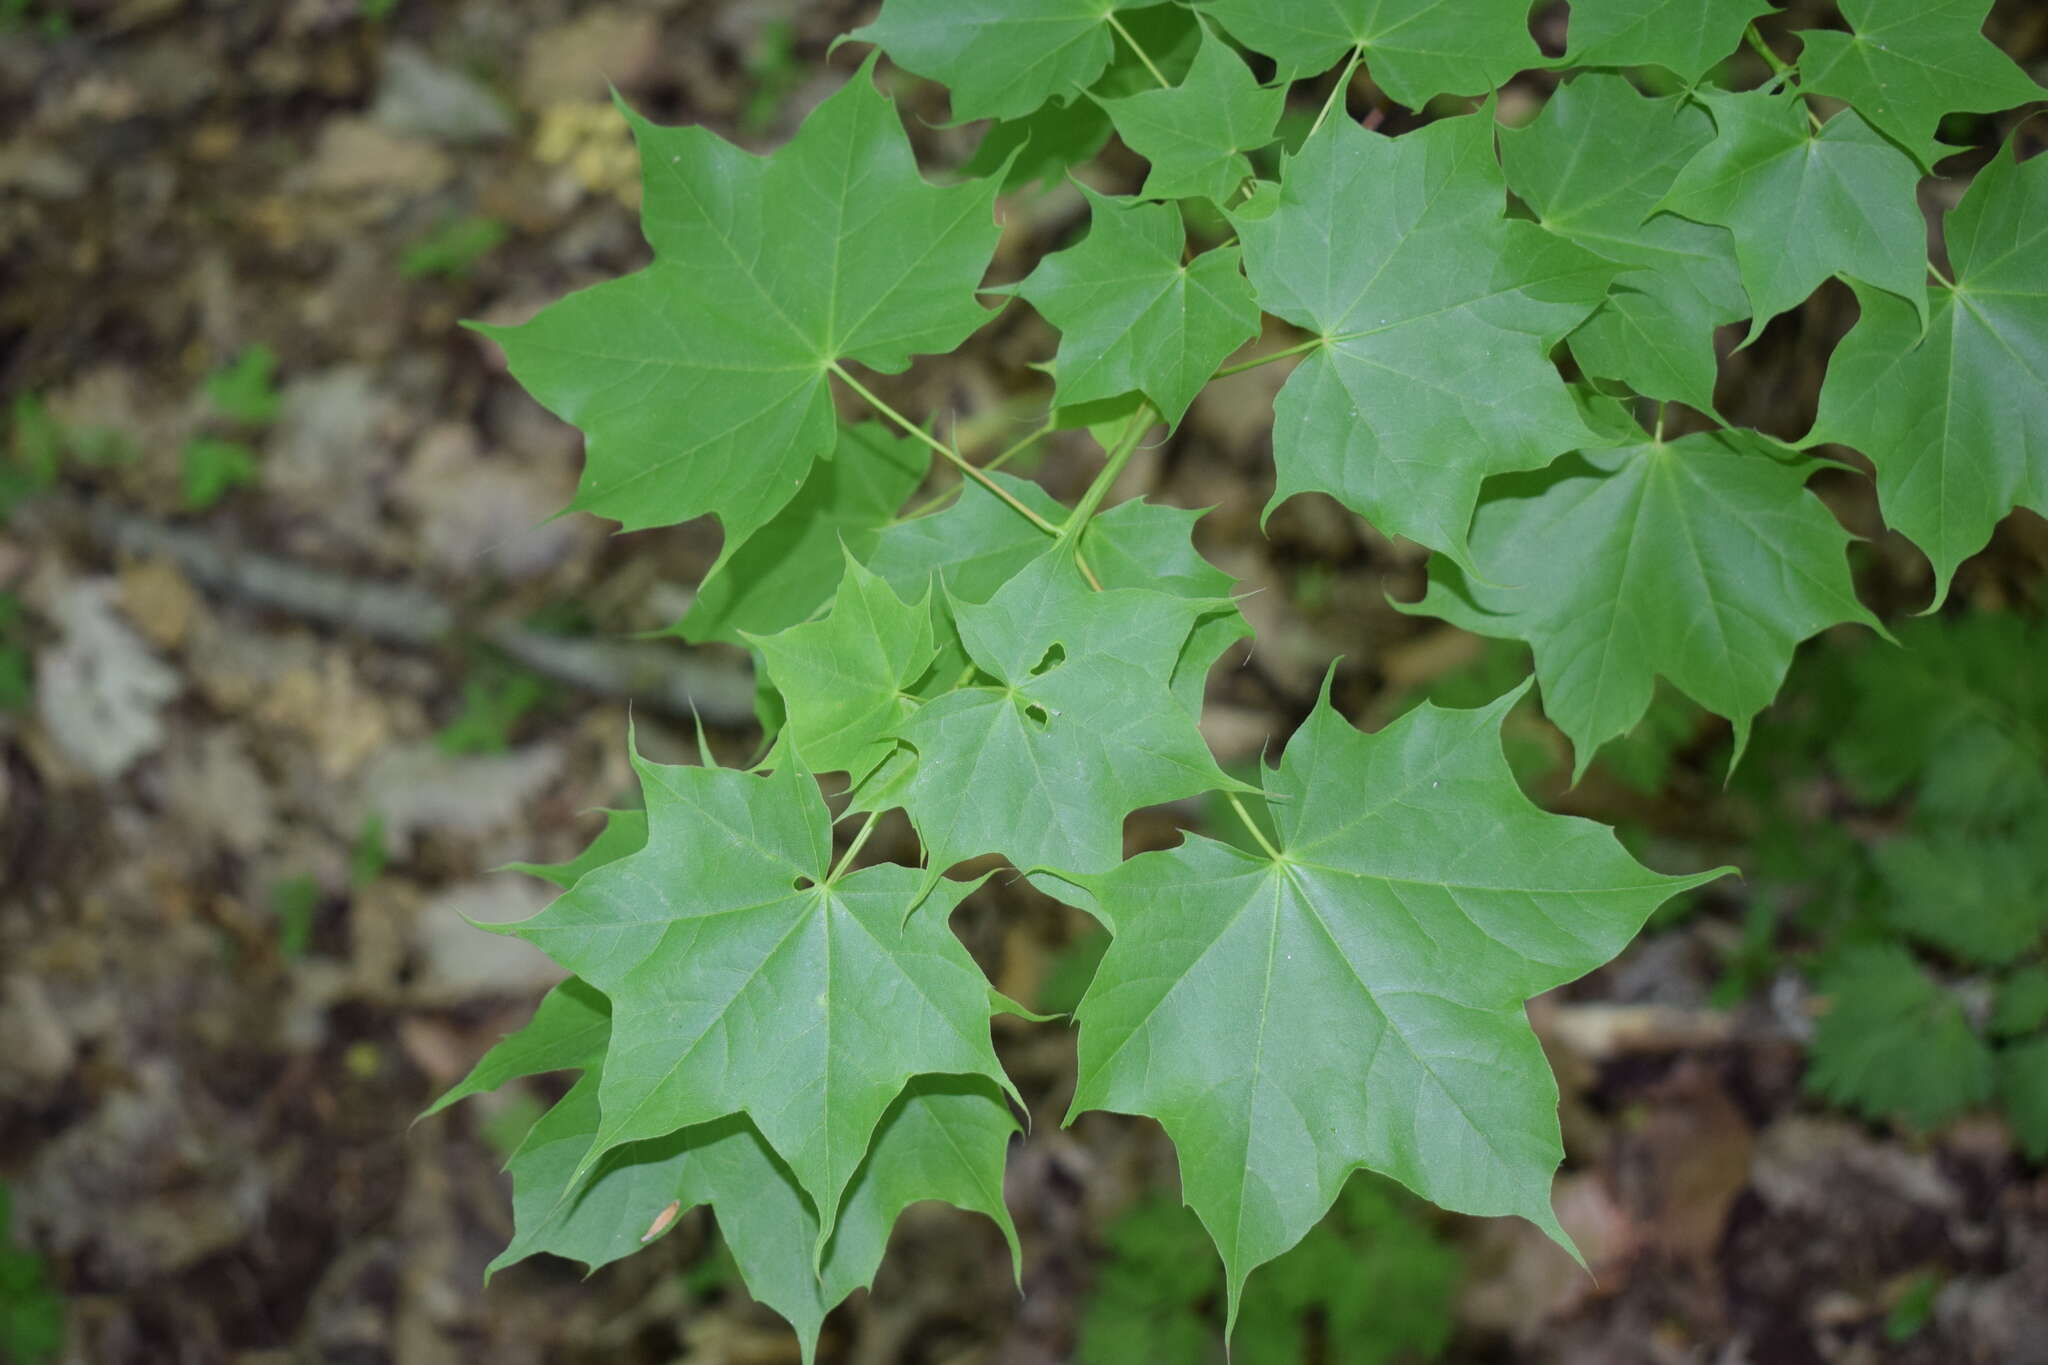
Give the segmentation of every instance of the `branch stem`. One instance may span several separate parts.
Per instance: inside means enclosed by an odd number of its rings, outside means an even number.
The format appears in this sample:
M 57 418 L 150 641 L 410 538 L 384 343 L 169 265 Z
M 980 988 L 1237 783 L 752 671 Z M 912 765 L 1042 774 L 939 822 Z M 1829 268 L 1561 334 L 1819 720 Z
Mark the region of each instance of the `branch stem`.
M 904 416 L 863 385 L 835 360 L 828 362 L 828 369 L 877 411 L 955 465 L 961 472 L 977 481 L 1046 534 L 1058 536 L 1060 528 L 1041 516 L 968 461 L 949 445 L 940 441 Z
M 1312 139 L 1336 107 L 1343 102 L 1356 69 L 1363 56 L 1364 46 L 1360 44 L 1354 46 L 1309 132 L 1308 138 Z
M 1150 403 L 1141 403 L 1108 455 L 1106 462 L 1076 505 L 1070 512 L 1061 529 L 1062 539 L 1077 542 L 1081 533 L 1098 510 L 1108 491 L 1135 451 L 1154 414 Z
M 1762 56 L 1776 76 L 1782 76 L 1792 69 L 1791 65 L 1779 57 L 1766 43 L 1753 22 L 1746 27 L 1744 38 L 1747 44 Z
M 1936 263 L 1930 259 L 1928 263 L 1928 272 L 1942 285 L 1952 291 L 1956 289 L 1955 281 L 1944 273 Z
M 1169 88 L 1171 83 L 1167 80 L 1159 68 L 1121 21 L 1117 17 L 1113 11 L 1105 16 L 1108 24 L 1118 36 L 1122 38 L 1162 88 Z

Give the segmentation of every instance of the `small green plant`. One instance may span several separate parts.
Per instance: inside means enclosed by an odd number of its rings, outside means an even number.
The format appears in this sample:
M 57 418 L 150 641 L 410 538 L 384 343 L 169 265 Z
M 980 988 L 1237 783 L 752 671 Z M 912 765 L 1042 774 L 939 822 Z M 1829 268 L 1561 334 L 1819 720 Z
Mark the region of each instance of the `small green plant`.
M 309 950 L 321 895 L 318 884 L 311 876 L 300 875 L 282 881 L 270 888 L 269 906 L 277 921 L 279 952 L 288 959 L 296 961 L 304 958 Z
M 208 376 L 203 387 L 213 421 L 244 436 L 259 430 L 275 420 L 283 401 L 275 386 L 276 356 L 261 343 L 246 347 L 232 362 Z M 245 439 L 203 434 L 188 439 L 181 451 L 181 480 L 185 506 L 192 511 L 207 511 L 234 489 L 252 484 L 257 476 L 257 452 Z
M 1937 269 L 1917 200 L 1944 112 L 2012 108 L 2042 91 L 1978 32 L 1984 6 L 1843 0 L 1853 34 L 1807 29 L 1790 63 L 1750 27 L 1761 0 L 1680 6 L 1577 0 L 1561 63 L 1537 49 L 1525 0 L 1015 1 L 970 20 L 953 0 L 883 0 L 864 66 L 770 155 L 626 114 L 639 144 L 649 266 L 565 297 L 518 327 L 482 326 L 526 389 L 586 437 L 577 508 L 637 531 L 715 515 L 725 539 L 681 632 L 751 652 L 772 744 L 751 769 L 634 760 L 646 806 L 640 841 L 615 841 L 538 917 L 500 929 L 540 946 L 573 975 L 443 1103 L 539 1070 L 580 1073 L 513 1155 L 515 1237 L 499 1264 L 543 1250 L 600 1266 L 664 1234 L 680 1208 L 709 1203 L 751 1293 L 792 1321 L 808 1358 L 825 1312 L 873 1276 L 897 1212 L 923 1198 L 986 1214 L 1016 1243 L 1000 1187 L 1018 1097 L 990 1042 L 997 996 L 948 924 L 976 883 L 946 873 L 990 855 L 1103 925 L 1110 941 L 1073 1014 L 1079 1060 L 1073 1107 L 1154 1117 L 1179 1151 L 1183 1196 L 1222 1254 L 1226 1334 L 1254 1270 L 1302 1242 L 1362 1167 L 1455 1211 L 1526 1218 L 1566 1245 L 1549 1193 L 1562 1154 L 1554 1081 L 1526 1018 L 1525 1002 L 1612 959 L 1665 900 L 1722 874 L 1653 874 L 1604 828 L 1533 807 L 1501 751 L 1526 676 L 1468 711 L 1423 704 L 1367 735 L 1322 695 L 1271 768 L 1225 774 L 1199 728 L 1209 668 L 1249 631 L 1228 576 L 1194 549 L 1192 512 L 1110 495 L 1142 445 L 1168 438 L 1213 379 L 1289 363 L 1273 412 L 1275 502 L 1313 491 L 1431 552 L 1428 593 L 1408 609 L 1528 646 L 1546 714 L 1571 744 L 1574 777 L 1650 712 L 1660 683 L 1730 725 L 1737 760 L 1802 641 L 1839 623 L 1875 627 L 1848 574 L 1849 534 L 1808 486 L 1826 441 L 1868 456 L 1885 518 L 1929 555 L 1937 598 L 2012 507 L 2043 504 L 2048 398 L 2029 364 L 2048 341 L 2048 164 L 1999 151 L 1954 201 Z M 1816 427 L 1795 445 L 1730 424 L 1716 407 L 1716 328 L 1747 318 L 1749 338 L 1839 275 L 1863 310 L 1826 369 Z M 1000 452 L 947 438 L 943 414 L 900 412 L 889 378 L 1025 307 L 1051 332 L 1042 423 Z M 1086 233 L 995 277 L 998 194 L 1114 138 L 1148 167 L 1134 195 L 1079 188 Z M 933 184 L 877 80 L 878 56 L 946 88 L 955 122 L 986 120 L 991 154 Z M 1129 813 L 1216 793 L 1245 834 L 1123 857 Z M 1054 431 L 1100 460 L 1072 505 L 996 466 Z M 1500 127 L 1492 95 L 1526 70 L 1580 66 L 1521 128 Z M 914 856 L 862 862 L 879 819 L 900 809 L 918 838 Z M 1350 115 L 1359 70 L 1400 113 L 1389 137 Z M 1318 110 L 1283 155 L 1283 111 L 1297 93 Z
M 26 709 L 33 698 L 32 657 L 28 646 L 26 622 L 20 599 L 0 591 L 0 711 L 21 711 Z
M 504 753 L 511 747 L 512 734 L 520 722 L 549 695 L 549 685 L 535 674 L 492 659 L 485 659 L 472 668 L 464 681 L 460 711 L 435 737 L 441 751 L 452 755 Z
M 1418 1218 L 1413 1201 L 1384 1180 L 1355 1175 L 1331 1211 L 1298 1245 L 1274 1261 L 1243 1302 L 1228 1359 L 1241 1365 L 1290 1365 L 1307 1359 L 1362 1365 L 1434 1359 L 1450 1341 L 1460 1265 L 1459 1256 Z M 1110 1224 L 1105 1233 L 1108 1254 L 1080 1320 L 1077 1359 L 1084 1365 L 1124 1365 L 1132 1360 L 1224 1361 L 1218 1318 L 1225 1300 L 1221 1274 L 1191 1274 L 1202 1255 L 1203 1229 L 1192 1213 L 1169 1200 L 1144 1199 Z
M 66 1312 L 63 1299 L 50 1284 L 48 1266 L 38 1254 L 14 1246 L 11 1235 L 11 1197 L 6 1187 L 0 1184 L 0 1360 L 15 1365 L 42 1365 L 57 1358 L 63 1349 L 66 1333 Z
M 785 20 L 771 20 L 763 25 L 745 61 L 745 72 L 752 85 L 739 119 L 741 130 L 751 133 L 761 133 L 773 125 L 791 94 L 802 80 L 803 70 L 795 55 L 793 26 Z
M 505 242 L 510 234 L 510 227 L 502 220 L 484 215 L 470 215 L 448 219 L 430 230 L 407 247 L 400 261 L 400 275 L 407 280 L 433 277 L 464 278 L 486 256 Z
M 1813 1038 L 1809 1085 L 1843 1107 L 1932 1129 L 1971 1108 L 1995 1102 L 2007 1115 L 2024 1151 L 2048 1159 L 2048 702 L 2035 682 L 2048 668 L 2048 629 L 2011 615 L 1981 612 L 1909 622 L 1898 631 L 1904 655 L 1886 646 L 1819 651 L 1792 679 L 1783 716 L 1769 725 L 1769 776 L 1739 782 L 1771 836 L 1758 847 L 1759 894 L 1732 979 L 1752 988 L 1785 960 L 1774 944 L 1781 928 L 1806 938 L 1814 981 L 1828 1007 Z M 1782 798 L 1818 778 L 1840 783 L 1871 835 L 1845 833 L 1840 810 L 1821 814 Z M 1782 920 L 1773 904 L 1788 893 L 1797 908 Z
M 268 346 L 258 343 L 246 347 L 227 365 L 208 376 L 203 389 L 213 410 L 224 418 L 247 426 L 260 427 L 274 420 L 281 406 L 281 397 L 275 386 L 276 356 Z

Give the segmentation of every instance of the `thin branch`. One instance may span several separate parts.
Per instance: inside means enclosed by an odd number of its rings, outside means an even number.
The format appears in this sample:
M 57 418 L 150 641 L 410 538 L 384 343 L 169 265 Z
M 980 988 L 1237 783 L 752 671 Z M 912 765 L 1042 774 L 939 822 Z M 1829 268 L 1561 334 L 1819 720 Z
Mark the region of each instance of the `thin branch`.
M 998 469 L 1055 429 L 1050 418 L 1028 434 L 979 467 L 986 472 Z M 940 490 L 921 503 L 890 521 L 888 525 L 899 525 L 926 515 L 951 500 L 964 485 L 956 484 Z

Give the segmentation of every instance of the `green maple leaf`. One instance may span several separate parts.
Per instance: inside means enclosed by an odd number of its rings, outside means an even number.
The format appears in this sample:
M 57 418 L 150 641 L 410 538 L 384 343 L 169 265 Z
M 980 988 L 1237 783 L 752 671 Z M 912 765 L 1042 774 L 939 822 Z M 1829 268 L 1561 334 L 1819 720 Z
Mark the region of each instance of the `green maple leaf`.
M 910 438 L 892 436 L 874 423 L 841 429 L 832 458 L 818 461 L 793 499 L 704 580 L 678 632 L 689 640 L 739 643 L 746 634 L 768 634 L 801 622 L 831 598 L 844 552 L 864 556 L 927 473 L 931 458 L 928 448 Z
M 1079 244 L 1049 255 L 1015 289 L 1062 334 L 1054 365 L 1057 403 L 1067 409 L 1142 392 L 1170 425 L 1176 424 L 1225 358 L 1258 333 L 1260 315 L 1235 246 L 1218 247 L 1184 263 L 1185 230 L 1175 206 L 1118 200 L 1081 187 L 1091 212 L 1089 232 Z
M 2019 1146 L 2032 1161 L 2048 1161 L 2048 1034 L 2007 1049 L 1999 1055 L 1999 1092 Z
M 1714 328 L 1749 314 L 1728 230 L 1653 211 L 1686 162 L 1714 137 L 1708 113 L 1687 99 L 1647 99 L 1621 76 L 1587 72 L 1557 91 L 1530 125 L 1500 131 L 1502 161 L 1508 186 L 1535 211 L 1543 227 L 1627 268 L 1615 281 L 1612 295 L 1568 340 L 1585 373 L 1622 381 L 1639 393 L 1713 413 L 1717 360 L 1713 345 Z
M 1050 97 L 1071 97 L 1101 76 L 1114 54 L 1114 12 L 1153 3 L 1157 0 L 885 0 L 876 21 L 852 32 L 851 39 L 877 44 L 897 65 L 948 87 L 954 119 L 1017 118 L 1031 113 Z
M 1681 171 L 1657 208 L 1731 230 L 1743 284 L 1753 307 L 1749 341 L 1776 315 L 1798 305 L 1832 274 L 1889 291 L 1910 303 L 1921 317 L 1926 314 L 1926 233 L 1915 195 L 1920 172 L 1913 160 L 1852 111 L 1841 112 L 1816 131 L 1798 94 L 1753 91 L 1737 94 L 1703 89 L 1694 93 L 1712 113 L 1718 134 Z
M 1549 1184 L 1561 1157 L 1555 1082 L 1523 1012 L 1524 1001 L 1607 962 L 1667 897 L 1721 874 L 1665 878 L 1637 866 L 1604 826 L 1538 811 L 1518 790 L 1501 752 L 1498 728 L 1520 689 L 1475 712 L 1421 707 L 1370 737 L 1353 729 L 1324 701 L 1294 737 L 1268 783 L 1277 838 L 1270 857 L 1189 835 L 1179 848 L 1142 855 L 1084 882 L 1115 936 L 1078 1011 L 1080 1063 L 1072 1115 L 1093 1108 L 1150 1115 L 1162 1122 L 1180 1154 L 1183 1195 L 1209 1229 L 1226 1263 L 1233 1319 L 1246 1274 L 1296 1243 L 1330 1206 L 1352 1169 L 1375 1169 L 1444 1207 L 1476 1214 L 1520 1214 L 1566 1242 L 1550 1207 Z
M 993 121 L 962 170 L 967 176 L 990 177 L 1002 173 L 1001 188 L 1006 192 L 1036 181 L 1048 189 L 1060 184 L 1069 168 L 1092 160 L 1112 136 L 1113 126 L 1108 114 L 1095 100 L 1075 99 L 1065 103 L 1053 101 L 1020 118 Z
M 1830 1004 L 1815 1028 L 1806 1085 L 1834 1102 L 1876 1117 L 1904 1116 L 1921 1128 L 1931 1128 L 1990 1098 L 1994 1085 L 1993 1056 L 1972 1030 L 1955 995 L 1928 976 L 1905 949 L 1895 944 L 1866 944 L 1844 950 L 1822 971 L 1818 985 Z
M 571 1069 L 585 1073 L 565 1097 L 535 1122 L 507 1165 L 514 1184 L 514 1238 L 490 1266 L 494 1271 L 540 1252 L 577 1260 L 593 1270 L 632 1253 L 675 1220 L 661 1217 L 669 1205 L 710 1205 L 752 1295 L 791 1321 L 809 1361 L 823 1316 L 855 1288 L 871 1283 L 898 1213 L 915 1201 L 936 1198 L 994 1219 L 1018 1256 L 1016 1233 L 1000 1194 L 1004 1157 L 1016 1124 L 1001 1090 L 975 1077 L 923 1077 L 912 1079 L 878 1123 L 872 1147 L 849 1185 L 833 1234 L 818 1255 L 821 1227 L 808 1196 L 750 1122 L 736 1115 L 615 1149 L 585 1171 L 585 1158 L 601 1127 L 598 1074 L 610 1037 L 610 1002 L 574 977 L 546 997 L 529 1024 L 491 1050 L 466 1079 L 427 1112 L 521 1077 Z
M 2048 514 L 2048 163 L 2037 157 L 2021 164 L 2010 144 L 1976 178 L 1944 224 L 1956 285 L 1933 287 L 1931 316 L 1924 333 L 1911 309 L 1874 289 L 1857 289 L 1862 316 L 1830 359 L 1817 421 L 1806 443 L 1837 442 L 1861 450 L 1876 465 L 1879 501 L 1887 522 L 1925 552 L 1936 570 L 1935 605 L 1943 601 L 1957 564 L 1986 545 L 1996 522 L 2017 505 Z
M 568 862 L 544 865 L 521 862 L 506 864 L 503 870 L 523 872 L 549 881 L 566 890 L 587 872 L 643 847 L 646 840 L 646 816 L 644 811 L 633 809 L 604 811 L 606 822 L 599 834 L 584 851 Z
M 492 1047 L 464 1078 L 433 1102 L 419 1117 L 427 1118 L 470 1096 L 495 1090 L 514 1079 L 564 1070 L 594 1069 L 600 1062 L 611 1033 L 611 1002 L 586 982 L 573 977 L 550 989 L 527 1024 Z
M 1543 62 L 1529 29 L 1527 0 L 1206 0 L 1202 7 L 1246 45 L 1275 59 L 1283 71 L 1302 74 L 1328 69 L 1355 48 L 1361 50 L 1374 80 L 1397 102 L 1417 110 L 1438 94 L 1476 95 L 1496 89 L 1519 71 Z
M 1188 74 L 1179 86 L 1146 91 L 1104 104 L 1122 141 L 1151 164 L 1141 193 L 1148 198 L 1206 197 L 1219 204 L 1234 194 L 1253 171 L 1247 152 L 1271 143 L 1287 96 L 1284 86 L 1262 88 L 1245 62 L 1227 43 L 1205 33 Z
M 1574 743 L 1576 781 L 1601 745 L 1635 727 L 1650 705 L 1657 676 L 1735 724 L 1738 759 L 1753 716 L 1776 696 L 1798 643 L 1832 624 L 1853 620 L 1881 629 L 1855 596 L 1844 552 L 1851 537 L 1804 484 L 1819 464 L 1786 453 L 1755 433 L 1722 430 L 1659 441 L 1581 452 L 1541 472 L 1496 479 L 1474 517 L 1471 552 L 1486 583 L 1474 582 L 1443 559 L 1432 564 L 1430 591 L 1415 608 L 1481 634 L 1530 642 L 1546 712 Z
M 1135 588 L 1093 592 L 1083 583 L 1068 553 L 1055 547 L 1009 580 L 984 605 L 955 599 L 951 608 L 968 655 L 991 682 L 950 691 L 921 707 L 897 732 L 918 754 L 915 772 L 901 798 L 937 870 L 979 853 L 1001 853 L 1020 869 L 1088 872 L 1106 869 L 1121 855 L 1123 817 L 1135 808 L 1234 785 L 1215 764 L 1190 715 L 1172 698 L 1167 682 L 1206 603 Z
M 1234 216 L 1259 305 L 1321 339 L 1283 386 L 1275 410 L 1276 505 L 1299 491 L 1326 491 L 1380 528 L 1464 559 L 1466 528 L 1482 481 L 1489 474 L 1536 467 L 1594 439 L 1547 351 L 1600 305 L 1618 266 L 1532 224 L 1504 218 L 1504 185 L 1494 153 L 1491 111 L 1436 122 L 1393 140 L 1340 120 L 1327 125 L 1287 164 L 1280 188 L 1262 191 Z
M 1208 669 L 1230 644 L 1251 634 L 1237 607 L 1223 602 L 1236 580 L 1203 559 L 1190 542 L 1193 524 L 1204 514 L 1134 499 L 1111 508 L 1092 519 L 1081 535 L 1081 547 L 1105 588 L 1140 588 L 1215 605 L 1205 607 L 1173 668 L 1170 689 L 1190 715 L 1199 716 Z M 935 575 L 950 599 L 982 603 L 1047 550 L 1046 536 L 988 491 L 971 482 L 964 485 L 958 501 L 941 512 L 886 529 L 867 565 L 901 594 L 921 593 Z M 1065 510 L 1038 485 L 997 472 L 990 477 L 1049 521 L 1062 517 Z
M 1992 0 L 1842 0 L 1841 11 L 1854 30 L 1851 34 L 1815 29 L 1801 31 L 1800 84 L 1808 91 L 1845 100 L 1877 129 L 1929 165 L 1946 153 L 1933 141 L 1941 118 L 1949 112 L 1996 112 L 2048 96 L 2016 63 L 1983 35 L 1982 26 Z
M 1662 66 L 1691 86 L 1741 46 L 1745 29 L 1754 18 L 1773 11 L 1771 0 L 1576 0 L 1570 11 L 1566 54 L 1561 64 L 1576 66 Z
M 882 1114 L 912 1075 L 978 1075 L 1003 1083 L 989 1037 L 990 993 L 985 979 L 946 924 L 951 910 L 973 887 L 892 864 L 832 875 L 830 817 L 809 772 L 789 761 L 767 778 L 723 769 L 658 765 L 635 755 L 649 818 L 646 847 L 589 873 L 538 915 L 502 929 L 538 946 L 611 999 L 615 1029 L 598 1090 L 603 1121 L 583 1160 L 586 1167 L 616 1147 L 744 1112 L 825 1213 L 825 1230 Z
M 832 611 L 821 620 L 795 626 L 776 635 L 749 638 L 786 707 L 785 741 L 793 742 L 808 764 L 822 771 L 844 771 L 858 784 L 896 747 L 890 736 L 916 706 L 909 690 L 936 658 L 931 605 L 925 600 L 906 604 L 885 581 L 862 567 L 848 551 Z
M 701 128 L 661 128 L 632 117 L 643 160 L 643 230 L 656 254 L 651 267 L 570 295 L 518 328 L 482 328 L 504 345 L 512 372 L 538 400 L 586 434 L 586 471 L 573 506 L 638 530 L 716 512 L 725 530 L 722 563 L 799 493 L 817 459 L 829 456 L 838 438 L 828 377 L 843 359 L 898 372 L 915 354 L 950 351 L 990 315 L 974 296 L 997 239 L 991 182 L 936 188 L 921 178 L 897 114 L 866 68 L 816 108 L 789 144 L 768 158 L 753 157 Z

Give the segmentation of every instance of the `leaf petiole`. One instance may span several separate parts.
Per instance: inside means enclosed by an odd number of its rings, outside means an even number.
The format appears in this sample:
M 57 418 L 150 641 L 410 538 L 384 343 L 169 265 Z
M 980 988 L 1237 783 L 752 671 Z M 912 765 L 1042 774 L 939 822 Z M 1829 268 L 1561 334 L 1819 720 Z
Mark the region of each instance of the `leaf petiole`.
M 1212 375 L 1212 380 L 1229 377 L 1271 363 L 1305 353 L 1326 344 L 1331 338 L 1318 336 L 1293 346 L 1220 368 Z
M 1049 433 L 1055 428 L 1049 419 L 1028 434 L 999 453 L 980 467 L 985 471 L 997 470 Z M 899 525 L 919 518 L 937 509 L 957 494 L 960 485 L 952 485 L 935 493 L 927 499 L 889 522 L 888 526 Z
M 881 811 L 869 812 L 866 820 L 837 862 L 823 884 L 828 887 L 837 883 L 849 868 L 853 860 L 870 836 L 880 817 Z
M 1343 102 L 1356 69 L 1363 56 L 1364 44 L 1354 46 L 1308 134 L 1308 138 L 1312 139 L 1336 107 Z
M 1283 856 L 1267 837 L 1263 830 L 1251 816 L 1235 793 L 1226 791 L 1223 796 L 1264 852 L 1277 864 L 1285 861 Z
M 1121 37 L 1162 88 L 1170 88 L 1171 84 L 1164 76 L 1160 69 L 1133 36 L 1112 11 L 1104 16 L 1108 24 L 1117 35 Z
M 1041 516 L 968 461 L 948 444 L 940 441 L 904 416 L 863 385 L 841 366 L 837 360 L 827 362 L 827 368 L 882 415 L 895 423 L 909 435 L 921 441 L 953 464 L 964 474 L 976 480 L 1046 534 L 1057 536 L 1060 528 Z

